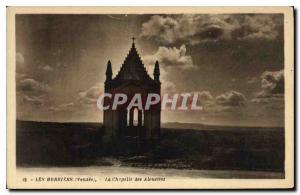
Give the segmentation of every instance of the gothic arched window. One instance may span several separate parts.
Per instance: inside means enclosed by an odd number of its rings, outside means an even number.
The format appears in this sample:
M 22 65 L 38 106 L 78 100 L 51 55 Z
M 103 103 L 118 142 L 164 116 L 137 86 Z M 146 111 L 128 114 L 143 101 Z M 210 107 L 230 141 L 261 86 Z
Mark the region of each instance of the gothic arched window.
M 137 126 L 138 124 L 138 109 L 136 108 L 134 108 L 133 115 L 133 120 L 134 126 Z

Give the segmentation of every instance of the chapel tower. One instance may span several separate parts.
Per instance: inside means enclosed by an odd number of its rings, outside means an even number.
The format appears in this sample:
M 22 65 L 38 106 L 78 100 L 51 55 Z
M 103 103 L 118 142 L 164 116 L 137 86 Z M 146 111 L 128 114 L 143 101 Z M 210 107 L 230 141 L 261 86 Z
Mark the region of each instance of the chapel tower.
M 137 107 L 127 110 L 128 103 L 118 106 L 116 110 L 110 109 L 104 111 L 103 117 L 106 140 L 115 137 L 120 138 L 129 136 L 138 137 L 144 139 L 150 139 L 159 137 L 160 133 L 161 113 L 161 104 L 160 100 L 157 104 L 150 106 L 150 110 L 144 110 L 145 102 L 149 93 L 152 93 L 160 95 L 161 88 L 159 64 L 157 60 L 154 68 L 153 79 L 149 76 L 145 67 L 139 55 L 135 46 L 134 37 L 133 39 L 132 46 L 119 71 L 113 79 L 112 65 L 109 60 L 107 64 L 105 86 L 105 93 L 109 93 L 113 95 L 117 93 L 121 93 L 126 94 L 129 100 L 136 94 L 141 94 L 142 99 L 143 109 Z M 104 99 L 105 104 L 109 104 L 112 105 L 113 98 Z

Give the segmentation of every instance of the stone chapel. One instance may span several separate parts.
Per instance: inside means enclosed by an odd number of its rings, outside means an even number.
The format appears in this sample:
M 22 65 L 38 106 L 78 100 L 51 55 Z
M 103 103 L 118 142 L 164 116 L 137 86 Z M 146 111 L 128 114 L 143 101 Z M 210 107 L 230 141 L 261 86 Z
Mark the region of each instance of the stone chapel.
M 160 95 L 161 88 L 159 64 L 157 60 L 154 66 L 153 79 L 149 76 L 145 67 L 139 55 L 135 45 L 134 38 L 133 39 L 132 46 L 119 71 L 113 78 L 112 65 L 109 60 L 107 64 L 105 85 L 104 89 L 105 93 L 109 93 L 113 95 L 117 93 L 122 93 L 127 95 L 129 99 L 137 93 L 141 94 L 142 103 L 144 106 L 148 92 L 149 93 L 154 93 Z M 107 139 L 115 137 L 116 138 L 128 137 L 128 136 L 141 138 L 142 139 L 154 139 L 160 137 L 161 111 L 161 100 L 158 103 L 151 106 L 149 110 L 139 109 L 138 107 L 134 107 L 128 111 L 127 107 L 128 103 L 118 106 L 116 110 L 110 109 L 104 111 L 103 118 L 103 122 L 105 130 L 105 136 Z M 112 98 L 104 99 L 105 104 L 111 104 Z

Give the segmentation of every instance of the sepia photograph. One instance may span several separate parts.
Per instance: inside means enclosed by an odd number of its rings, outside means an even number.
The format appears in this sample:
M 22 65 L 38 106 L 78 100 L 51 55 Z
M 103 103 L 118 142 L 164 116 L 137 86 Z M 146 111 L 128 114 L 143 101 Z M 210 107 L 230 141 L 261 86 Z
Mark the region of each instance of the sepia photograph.
M 287 7 L 147 7 L 81 7 L 26 7 L 7 7 L 7 36 L 7 97 L 8 101 L 7 120 L 7 180 L 9 189 L 257 189 L 294 188 L 294 36 L 293 7 Z

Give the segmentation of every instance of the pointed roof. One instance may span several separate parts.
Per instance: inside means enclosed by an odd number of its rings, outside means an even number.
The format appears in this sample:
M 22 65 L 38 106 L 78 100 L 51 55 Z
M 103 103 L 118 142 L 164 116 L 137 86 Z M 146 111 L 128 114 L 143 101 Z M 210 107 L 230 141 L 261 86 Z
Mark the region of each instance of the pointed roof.
M 129 52 L 122 65 L 120 70 L 116 76 L 113 80 L 116 81 L 153 81 L 153 79 L 149 76 L 145 67 L 136 49 L 134 41 L 133 40 L 132 46 Z

